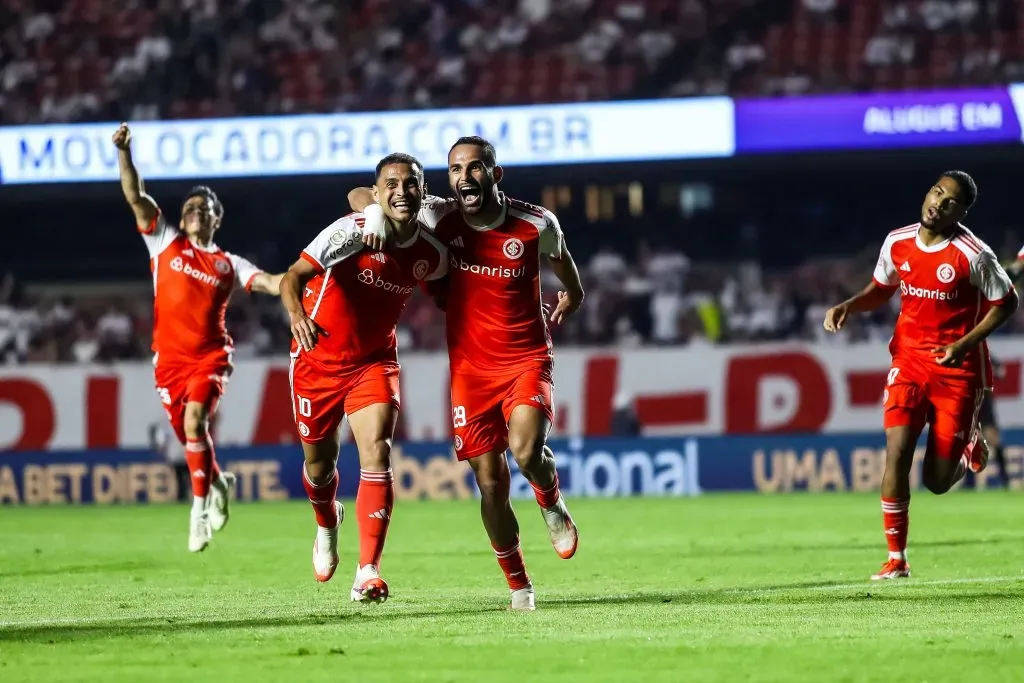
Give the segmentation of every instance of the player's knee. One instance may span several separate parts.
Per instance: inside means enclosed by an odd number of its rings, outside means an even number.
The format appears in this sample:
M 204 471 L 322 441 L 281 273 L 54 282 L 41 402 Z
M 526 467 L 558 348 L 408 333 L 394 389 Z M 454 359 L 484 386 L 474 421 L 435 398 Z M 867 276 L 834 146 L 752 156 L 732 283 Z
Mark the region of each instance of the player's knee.
M 391 467 L 390 458 L 391 446 L 386 440 L 380 439 L 371 442 L 360 448 L 360 462 L 362 468 L 377 471 L 384 471 Z
M 189 439 L 201 439 L 206 437 L 208 432 L 208 415 L 206 409 L 200 405 L 190 404 L 185 408 L 184 419 L 184 428 L 185 436 Z
M 527 470 L 540 461 L 544 456 L 543 450 L 545 443 L 544 435 L 537 433 L 521 433 L 515 434 L 509 433 L 509 446 L 513 456 L 521 470 Z
M 498 476 L 477 476 L 477 484 L 482 500 L 488 504 L 507 500 L 510 492 L 510 487 L 508 479 Z

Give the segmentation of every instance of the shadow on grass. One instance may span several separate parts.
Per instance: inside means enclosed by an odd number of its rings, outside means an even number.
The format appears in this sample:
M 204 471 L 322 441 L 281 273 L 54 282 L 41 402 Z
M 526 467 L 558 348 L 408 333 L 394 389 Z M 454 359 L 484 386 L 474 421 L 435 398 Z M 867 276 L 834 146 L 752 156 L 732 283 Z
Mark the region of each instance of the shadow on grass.
M 990 537 L 977 537 L 928 541 L 914 541 L 913 548 L 929 548 L 987 546 L 1011 543 L 1016 544 L 1024 543 L 1024 535 L 1014 536 Z M 879 550 L 879 543 L 874 541 L 862 543 L 774 545 L 769 549 L 773 551 L 798 552 L 843 551 Z M 684 551 L 684 556 L 701 556 L 711 552 L 718 556 L 747 556 L 764 554 L 768 548 L 755 545 L 744 547 L 711 547 L 695 544 Z M 884 553 L 884 543 L 881 547 Z
M 86 574 L 142 571 L 156 568 L 160 566 L 155 562 L 114 562 L 110 563 L 103 563 L 68 565 L 42 566 L 19 570 L 0 570 L 0 579 L 11 578 L 26 578 L 44 576 L 57 576 L 69 574 L 81 575 Z
M 878 585 L 865 581 L 863 587 L 852 587 L 848 581 L 817 581 L 739 588 L 700 589 L 672 592 L 640 592 L 631 594 L 578 596 L 543 599 L 540 605 L 542 611 L 623 605 L 697 605 L 705 607 L 720 605 L 810 605 L 829 606 L 861 602 L 912 603 L 933 603 L 937 606 L 971 605 L 975 608 L 990 606 L 999 610 L 1020 604 L 1023 589 L 970 591 L 961 586 L 927 586 L 934 590 L 901 590 L 900 587 L 914 587 L 914 583 Z M 474 617 L 492 613 L 499 615 L 505 612 L 500 605 L 478 603 L 461 607 L 420 610 L 390 610 L 384 606 L 376 614 L 365 610 L 299 615 L 255 616 L 220 620 L 185 617 L 178 618 L 100 619 L 87 623 L 55 619 L 52 623 L 0 626 L 0 642 L 55 644 L 107 639 L 147 637 L 254 629 L 268 629 L 358 624 L 362 620 L 390 620 L 396 628 L 403 620 L 440 619 L 456 617 Z
M 477 604 L 461 608 L 424 610 L 418 611 L 390 611 L 384 606 L 379 607 L 381 614 L 370 614 L 365 611 L 350 611 L 327 614 L 320 614 L 240 617 L 235 619 L 205 619 L 193 617 L 169 618 L 141 617 L 137 619 L 100 619 L 86 622 L 56 618 L 50 623 L 0 626 L 0 643 L 32 643 L 55 644 L 117 638 L 132 638 L 156 635 L 167 635 L 252 629 L 326 626 L 356 623 L 362 620 L 392 619 L 398 621 L 405 619 L 445 618 L 461 615 L 471 616 L 504 611 L 501 606 Z

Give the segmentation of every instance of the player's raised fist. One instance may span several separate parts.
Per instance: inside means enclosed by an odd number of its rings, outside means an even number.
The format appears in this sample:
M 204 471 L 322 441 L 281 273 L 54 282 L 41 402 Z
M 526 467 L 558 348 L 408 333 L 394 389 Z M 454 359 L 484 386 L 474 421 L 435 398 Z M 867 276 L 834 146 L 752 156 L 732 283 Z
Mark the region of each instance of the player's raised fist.
M 824 329 L 828 332 L 834 333 L 839 331 L 844 325 L 848 315 L 848 308 L 847 304 L 843 303 L 829 309 L 826 313 L 823 325 Z
M 131 133 L 127 123 L 122 123 L 115 132 L 112 138 L 113 144 L 119 149 L 125 150 L 129 148 L 131 140 Z

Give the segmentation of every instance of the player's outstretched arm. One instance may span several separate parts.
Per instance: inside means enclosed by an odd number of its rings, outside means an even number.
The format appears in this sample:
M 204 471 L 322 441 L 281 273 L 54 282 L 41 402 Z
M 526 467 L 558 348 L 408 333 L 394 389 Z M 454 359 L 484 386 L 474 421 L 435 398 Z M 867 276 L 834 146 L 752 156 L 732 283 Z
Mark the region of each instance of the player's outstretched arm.
M 563 239 L 559 258 L 548 258 L 553 272 L 566 289 L 558 292 L 558 301 L 555 309 L 550 316 L 550 320 L 560 325 L 566 317 L 578 310 L 584 300 L 585 294 L 578 269 Z
M 355 212 L 363 212 L 369 206 L 374 203 L 372 188 L 366 187 L 357 187 L 350 191 L 347 196 L 351 209 Z
M 895 293 L 896 287 L 881 286 L 874 280 L 861 291 L 849 299 L 829 309 L 826 313 L 823 326 L 826 331 L 834 333 L 840 331 L 851 313 L 860 313 L 874 310 L 889 300 Z
M 307 283 L 317 274 L 313 265 L 304 259 L 299 258 L 280 279 L 279 287 L 282 304 L 289 316 L 292 334 L 303 350 L 310 351 L 316 346 L 317 337 L 321 334 L 328 336 L 326 332 L 307 316 L 302 304 L 302 293 Z
M 125 197 L 135 216 L 137 225 L 140 230 L 147 230 L 159 213 L 159 208 L 153 199 L 145 193 L 142 180 L 132 160 L 131 147 L 131 133 L 127 123 L 122 123 L 114 134 L 112 139 L 115 146 L 118 150 L 118 156 L 121 186 Z
M 286 273 L 272 274 L 261 272 L 254 276 L 251 286 L 251 291 L 266 294 L 273 296 L 280 296 L 281 292 L 281 283 Z

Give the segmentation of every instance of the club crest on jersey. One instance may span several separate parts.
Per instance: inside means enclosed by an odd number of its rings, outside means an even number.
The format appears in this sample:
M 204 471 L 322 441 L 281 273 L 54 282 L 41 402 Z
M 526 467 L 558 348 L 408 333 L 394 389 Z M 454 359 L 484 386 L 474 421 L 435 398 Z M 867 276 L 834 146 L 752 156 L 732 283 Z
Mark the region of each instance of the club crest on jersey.
M 348 236 L 344 231 L 339 229 L 334 231 L 329 237 L 329 242 L 334 245 L 337 246 L 343 245 Z
M 217 271 L 222 275 L 226 275 L 230 273 L 231 267 L 227 261 L 218 259 L 214 261 L 214 266 Z
M 512 237 L 506 240 L 502 246 L 502 250 L 505 256 L 511 260 L 515 260 L 521 258 L 525 252 L 525 248 L 523 242 L 517 238 Z
M 949 283 L 953 281 L 956 275 L 955 270 L 949 263 L 943 263 L 938 268 L 936 272 L 936 276 L 941 283 Z
M 428 273 L 429 267 L 428 261 L 424 260 L 419 260 L 414 263 L 412 270 L 413 275 L 416 280 L 423 280 Z

